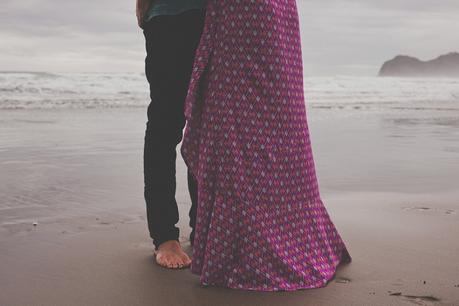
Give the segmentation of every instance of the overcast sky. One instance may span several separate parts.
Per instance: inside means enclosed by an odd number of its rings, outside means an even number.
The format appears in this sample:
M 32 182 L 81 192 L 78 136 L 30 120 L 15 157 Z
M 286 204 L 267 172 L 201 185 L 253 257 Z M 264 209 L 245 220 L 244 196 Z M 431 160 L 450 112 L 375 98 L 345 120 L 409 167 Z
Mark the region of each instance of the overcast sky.
M 305 75 L 375 75 L 382 63 L 398 54 L 412 55 L 426 60 L 451 51 L 459 51 L 459 0 L 298 0 L 301 28 Z M 145 52 L 143 34 L 137 26 L 135 16 L 135 0 L 0 0 L 0 70 L 68 72 L 143 72 Z

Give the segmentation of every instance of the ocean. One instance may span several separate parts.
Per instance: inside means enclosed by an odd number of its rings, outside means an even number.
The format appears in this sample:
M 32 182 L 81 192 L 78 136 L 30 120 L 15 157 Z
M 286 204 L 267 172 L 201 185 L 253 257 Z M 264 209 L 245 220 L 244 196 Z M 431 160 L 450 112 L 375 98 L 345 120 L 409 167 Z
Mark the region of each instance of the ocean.
M 0 241 L 24 235 L 30 231 L 56 228 L 70 234 L 84 232 L 88 226 L 117 226 L 124 223 L 139 222 L 145 225 L 145 206 L 143 196 L 143 149 L 149 99 L 148 84 L 143 73 L 115 74 L 13 73 L 0 73 Z M 305 99 L 308 123 L 321 194 L 327 205 L 354 207 L 355 199 L 360 198 L 370 210 L 376 211 L 391 201 L 402 207 L 427 207 L 430 214 L 452 216 L 442 212 L 458 211 L 457 198 L 459 175 L 459 79 L 425 79 L 336 76 L 332 77 L 304 77 Z M 177 157 L 177 202 L 185 214 L 190 204 L 186 180 L 186 167 L 178 152 Z M 188 218 L 180 218 L 180 227 L 187 229 Z M 394 216 L 398 216 L 399 208 L 389 207 Z M 39 224 L 36 229 L 32 225 L 36 220 Z
M 304 77 L 306 106 L 311 109 L 327 110 L 320 115 L 327 117 L 335 115 L 341 115 L 372 112 L 437 111 L 459 112 L 459 79 L 437 78 L 410 78 L 335 76 L 333 77 Z M 146 107 L 149 102 L 148 85 L 144 73 L 125 73 L 121 74 L 93 73 L 53 73 L 31 72 L 0 72 L 0 109 L 43 109 L 78 108 L 107 108 Z

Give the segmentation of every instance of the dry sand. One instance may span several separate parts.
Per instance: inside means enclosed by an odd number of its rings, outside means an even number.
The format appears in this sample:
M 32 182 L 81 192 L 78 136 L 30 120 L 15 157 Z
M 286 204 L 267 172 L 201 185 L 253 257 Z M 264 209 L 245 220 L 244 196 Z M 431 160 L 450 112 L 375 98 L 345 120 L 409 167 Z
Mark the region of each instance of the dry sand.
M 145 109 L 118 109 L 1 111 L 0 120 L 0 305 L 301 305 L 459 305 L 459 151 L 457 122 L 445 119 L 438 124 L 429 119 L 374 115 L 328 118 L 310 111 L 309 120 L 316 165 L 322 197 L 353 258 L 353 263 L 340 267 L 335 279 L 324 288 L 302 290 L 294 292 L 250 292 L 231 289 L 200 286 L 198 277 L 187 270 L 169 270 L 155 264 L 146 224 L 143 196 L 142 157 Z M 181 241 L 190 255 L 188 213 L 190 203 L 186 187 L 184 162 L 179 158 L 177 169 L 177 199 L 180 210 Z

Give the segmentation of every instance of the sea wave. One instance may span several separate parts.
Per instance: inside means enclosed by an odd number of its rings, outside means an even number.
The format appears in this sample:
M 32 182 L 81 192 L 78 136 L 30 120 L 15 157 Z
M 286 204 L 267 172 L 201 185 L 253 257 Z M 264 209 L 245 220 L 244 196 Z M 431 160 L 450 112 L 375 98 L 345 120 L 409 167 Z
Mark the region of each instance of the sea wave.
M 60 73 L 38 72 L 0 72 L 0 109 L 43 109 L 66 108 L 103 108 L 126 107 L 146 107 L 150 101 L 147 82 L 144 73 Z M 310 108 L 319 109 L 329 109 L 338 111 L 351 110 L 382 111 L 400 108 L 443 110 L 459 110 L 459 80 L 444 78 L 408 78 L 336 76 L 332 77 L 304 77 L 306 103 Z

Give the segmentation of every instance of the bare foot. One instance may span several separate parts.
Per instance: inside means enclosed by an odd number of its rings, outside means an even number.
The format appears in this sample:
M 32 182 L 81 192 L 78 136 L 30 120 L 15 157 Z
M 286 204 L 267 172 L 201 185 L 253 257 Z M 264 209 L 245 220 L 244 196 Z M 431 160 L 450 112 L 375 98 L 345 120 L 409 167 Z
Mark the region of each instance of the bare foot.
M 167 268 L 182 268 L 190 266 L 191 260 L 187 254 L 182 250 L 180 243 L 176 240 L 169 240 L 160 244 L 157 250 L 154 251 L 156 262 L 160 265 Z

